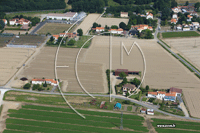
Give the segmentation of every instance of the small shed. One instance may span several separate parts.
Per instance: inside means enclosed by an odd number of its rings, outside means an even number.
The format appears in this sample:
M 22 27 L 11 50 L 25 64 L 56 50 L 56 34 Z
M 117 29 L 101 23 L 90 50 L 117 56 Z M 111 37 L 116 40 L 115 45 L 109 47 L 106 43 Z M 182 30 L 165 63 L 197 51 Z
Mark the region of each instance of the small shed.
M 114 107 L 117 109 L 121 109 L 121 104 L 120 103 L 116 103 Z
M 144 114 L 146 113 L 146 109 L 143 108 L 139 111 Z
M 147 115 L 154 115 L 154 110 L 152 109 L 147 109 Z

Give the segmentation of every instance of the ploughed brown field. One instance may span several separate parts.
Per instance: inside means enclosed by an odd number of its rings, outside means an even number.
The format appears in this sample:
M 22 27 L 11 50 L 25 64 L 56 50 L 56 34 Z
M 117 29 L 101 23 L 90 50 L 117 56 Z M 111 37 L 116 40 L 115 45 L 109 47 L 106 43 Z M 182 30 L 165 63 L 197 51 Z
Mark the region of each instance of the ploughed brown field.
M 122 22 L 125 22 L 123 23 L 128 24 L 129 19 L 115 18 L 105 18 L 101 17 L 97 22 L 99 25 L 100 23 L 102 27 L 106 27 L 104 26 L 106 25 L 110 27 L 113 25 L 117 25 L 119 28 L 119 24 Z
M 1 86 L 6 84 L 6 83 L 15 73 L 23 64 L 27 59 L 28 58 L 28 54 L 29 54 L 29 56 L 33 53 L 34 50 L 29 49 L 29 53 L 28 52 L 28 49 L 22 48 L 11 48 L 3 47 L 5 48 L 0 48 L 0 76 L 1 74 L 0 79 L 0 84 Z

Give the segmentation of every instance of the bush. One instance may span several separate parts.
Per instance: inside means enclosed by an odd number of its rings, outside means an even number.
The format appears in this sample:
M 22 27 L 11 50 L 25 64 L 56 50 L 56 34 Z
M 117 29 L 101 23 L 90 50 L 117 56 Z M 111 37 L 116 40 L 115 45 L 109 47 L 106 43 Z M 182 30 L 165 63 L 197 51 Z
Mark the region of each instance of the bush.
M 26 84 L 25 84 L 23 88 L 26 89 L 30 89 L 31 85 L 32 84 L 28 83 Z
M 128 100 L 126 100 L 121 103 L 125 104 L 130 104 L 130 101 Z
M 73 39 L 72 39 L 66 44 L 72 46 L 74 45 L 76 41 Z
M 34 84 L 32 88 L 33 90 L 37 90 L 40 86 L 39 84 Z

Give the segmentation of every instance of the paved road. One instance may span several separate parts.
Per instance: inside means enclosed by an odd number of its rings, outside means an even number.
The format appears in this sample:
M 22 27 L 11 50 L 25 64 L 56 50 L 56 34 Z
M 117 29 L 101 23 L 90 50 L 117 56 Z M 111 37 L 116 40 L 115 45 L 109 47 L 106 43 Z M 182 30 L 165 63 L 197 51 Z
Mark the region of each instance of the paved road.
M 29 34 L 34 34 L 43 26 L 47 23 L 47 20 L 44 21 L 39 23 L 38 23 L 36 27 L 34 27 L 36 28 L 32 30 Z
M 145 103 L 132 99 L 122 96 L 118 95 L 112 95 L 111 94 L 112 98 L 116 98 L 124 100 L 129 100 L 129 101 L 148 108 L 155 109 L 153 110 L 163 114 L 179 118 L 184 119 L 193 120 L 200 121 L 200 119 L 196 118 L 192 118 L 188 117 L 180 116 L 172 114 L 159 110 L 156 106 Z M 0 89 L 1 91 L 6 89 L 6 90 L 10 91 L 8 90 L 13 90 L 23 92 L 30 92 L 40 94 L 58 95 L 62 95 L 59 93 L 49 92 L 45 92 L 33 91 L 25 90 L 10 88 L 0 87 Z M 87 96 L 87 94 L 78 94 L 74 93 L 76 94 L 70 93 L 64 93 L 65 96 Z M 97 94 L 93 94 L 93 96 L 98 97 L 110 97 L 109 95 Z

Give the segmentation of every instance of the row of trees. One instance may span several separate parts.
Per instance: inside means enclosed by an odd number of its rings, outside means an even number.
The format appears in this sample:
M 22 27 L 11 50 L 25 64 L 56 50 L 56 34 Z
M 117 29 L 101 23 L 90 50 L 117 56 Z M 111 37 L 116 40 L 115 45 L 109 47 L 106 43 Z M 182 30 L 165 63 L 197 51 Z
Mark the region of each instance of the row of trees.
M 101 13 L 105 10 L 103 9 L 107 4 L 108 6 L 108 0 L 69 0 L 68 3 L 69 4 L 73 5 L 72 6 L 72 11 L 78 12 L 81 11 L 93 13 L 98 12 L 96 13 Z
M 124 5 L 135 4 L 140 5 L 145 4 L 149 4 L 155 0 L 114 0 L 114 2 L 116 2 L 120 4 L 120 5 Z
M 65 0 L 3 0 L 3 1 L 1 0 L 0 3 L 0 12 L 7 12 L 22 11 L 26 11 L 43 10 L 58 9 L 62 9 L 66 8 L 66 5 Z

